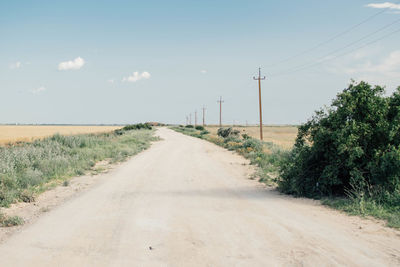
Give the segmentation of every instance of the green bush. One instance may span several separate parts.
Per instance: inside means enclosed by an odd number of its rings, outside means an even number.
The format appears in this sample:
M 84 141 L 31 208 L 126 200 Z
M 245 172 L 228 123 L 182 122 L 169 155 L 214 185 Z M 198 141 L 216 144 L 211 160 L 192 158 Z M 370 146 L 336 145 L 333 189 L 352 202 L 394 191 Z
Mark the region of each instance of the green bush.
M 240 135 L 240 131 L 236 130 L 232 129 L 234 128 L 228 127 L 230 128 L 219 128 L 217 132 L 217 135 L 224 138 L 233 137 L 238 137 Z
M 194 126 L 192 125 L 187 125 L 184 127 L 189 128 L 194 128 Z
M 284 192 L 292 194 L 311 197 L 326 196 L 348 196 L 355 193 L 383 201 L 390 199 L 394 203 L 399 204 L 400 172 L 400 86 L 391 97 L 385 97 L 383 88 L 379 86 L 373 87 L 363 81 L 358 84 L 352 83 L 349 87 L 339 94 L 330 107 L 324 110 L 317 111 L 311 120 L 300 126 L 294 149 L 283 162 L 281 168 L 281 178 L 279 182 L 279 189 Z
M 140 123 L 136 124 L 128 125 L 122 128 L 123 131 L 137 130 L 144 129 L 151 130 L 152 128 L 152 126 L 148 123 Z
M 250 139 L 251 137 L 247 134 L 242 134 L 242 138 L 245 139 Z
M 202 135 L 206 135 L 210 133 L 209 131 L 205 130 L 204 130 L 199 133 Z
M 194 127 L 196 128 L 194 129 L 202 131 L 206 129 L 202 126 L 200 125 L 198 125 Z

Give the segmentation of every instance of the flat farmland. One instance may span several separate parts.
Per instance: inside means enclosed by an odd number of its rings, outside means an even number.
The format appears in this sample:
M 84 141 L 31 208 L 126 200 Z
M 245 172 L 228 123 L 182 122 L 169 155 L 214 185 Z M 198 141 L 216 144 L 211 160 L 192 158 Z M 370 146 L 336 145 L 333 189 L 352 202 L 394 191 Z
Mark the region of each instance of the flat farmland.
M 96 133 L 113 131 L 113 130 L 121 128 L 123 126 L 57 126 L 25 125 L 0 125 L 0 144 L 14 143 L 20 141 L 30 141 L 46 137 L 53 135 L 57 133 L 63 135 L 83 134 L 90 133 Z
M 263 126 L 263 133 L 264 141 L 273 143 L 287 149 L 291 148 L 294 144 L 297 134 L 298 130 L 296 126 Z M 252 137 L 259 139 L 259 126 L 238 126 L 232 128 L 239 130 L 243 134 L 247 134 Z M 216 135 L 219 128 L 219 126 L 207 126 L 206 128 L 211 134 Z M 229 126 L 222 126 L 225 127 L 231 127 Z

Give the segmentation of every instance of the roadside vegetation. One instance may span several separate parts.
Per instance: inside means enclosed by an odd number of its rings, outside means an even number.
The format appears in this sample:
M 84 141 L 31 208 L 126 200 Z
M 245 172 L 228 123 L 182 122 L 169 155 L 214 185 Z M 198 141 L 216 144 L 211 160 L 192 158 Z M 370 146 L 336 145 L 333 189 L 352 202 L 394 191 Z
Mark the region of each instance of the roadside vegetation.
M 258 175 L 261 182 L 277 185 L 277 189 L 281 192 L 295 196 L 321 199 L 323 204 L 346 212 L 353 215 L 370 216 L 385 220 L 388 226 L 400 228 L 400 86 L 392 96 L 385 96 L 383 87 L 377 86 L 372 86 L 364 82 L 351 84 L 334 99 L 331 106 L 320 110 L 306 123 L 300 126 L 294 147 L 288 150 L 269 142 L 262 142 L 231 128 L 222 128 L 218 129 L 217 135 L 210 135 L 207 131 L 198 130 L 189 125 L 172 128 L 177 131 L 207 140 L 231 150 L 235 150 L 260 167 Z
M 246 134 L 242 134 L 237 130 L 230 127 L 226 128 L 219 128 L 216 134 L 211 134 L 202 126 L 196 126 L 190 125 L 182 126 L 175 126 L 170 128 L 182 133 L 209 141 L 232 151 L 235 151 L 251 161 L 251 163 L 259 167 L 256 175 L 261 183 L 262 182 L 268 185 L 276 185 L 280 163 L 284 157 L 289 151 L 270 142 L 263 142 Z
M 400 86 L 395 93 L 388 97 L 384 95 L 384 88 L 362 82 L 358 84 L 352 84 L 333 100 L 332 105 L 315 113 L 314 117 L 300 127 L 294 148 L 282 163 L 279 182 L 279 190 L 285 193 L 301 196 L 317 198 L 325 198 L 323 203 L 330 206 L 353 214 L 364 215 L 370 215 L 387 221 L 389 226 L 400 227 Z
M 61 184 L 68 186 L 68 179 L 74 176 L 82 175 L 95 166 L 96 162 L 106 160 L 111 163 L 123 161 L 128 157 L 136 154 L 150 146 L 150 142 L 157 139 L 153 136 L 153 131 L 150 125 L 141 124 L 128 126 L 112 132 L 97 134 L 87 134 L 68 136 L 57 135 L 32 142 L 20 143 L 10 146 L 6 146 L 0 147 L 0 207 L 7 207 L 12 203 L 20 201 L 29 202 L 34 201 L 36 195 L 55 185 Z M 15 218 L 6 218 L 0 216 L 0 224 L 3 225 L 13 223 L 17 224 L 20 222 Z
M 8 217 L 5 215 L 1 213 L 0 214 L 0 226 L 3 227 L 9 227 L 16 226 L 24 224 L 24 220 L 20 217 L 18 216 L 14 216 Z

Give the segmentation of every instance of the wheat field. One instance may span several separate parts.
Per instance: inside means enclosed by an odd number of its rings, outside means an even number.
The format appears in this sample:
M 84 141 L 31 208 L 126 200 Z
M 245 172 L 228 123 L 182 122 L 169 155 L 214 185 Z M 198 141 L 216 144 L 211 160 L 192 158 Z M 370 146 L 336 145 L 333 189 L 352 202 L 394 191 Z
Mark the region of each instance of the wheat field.
M 53 135 L 57 133 L 63 135 L 83 134 L 88 133 L 96 133 L 113 131 L 113 130 L 121 128 L 121 126 L 61 126 L 21 125 L 0 125 L 0 144 L 14 143 L 20 141 L 30 141 Z
M 294 144 L 297 134 L 298 130 L 296 126 L 263 126 L 263 137 L 264 141 L 273 143 L 287 149 L 291 148 Z M 238 130 L 243 134 L 247 134 L 252 137 L 259 139 L 259 126 L 248 126 L 246 127 L 242 126 L 232 127 Z M 212 134 L 216 135 L 217 131 L 220 127 L 218 126 L 206 126 L 207 130 Z

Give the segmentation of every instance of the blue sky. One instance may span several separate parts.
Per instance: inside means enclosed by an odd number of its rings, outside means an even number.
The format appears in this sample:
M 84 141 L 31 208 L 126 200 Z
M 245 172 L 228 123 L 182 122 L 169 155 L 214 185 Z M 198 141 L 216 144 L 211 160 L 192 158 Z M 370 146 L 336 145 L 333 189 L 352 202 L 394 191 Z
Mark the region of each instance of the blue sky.
M 225 101 L 223 105 L 223 119 L 225 123 L 256 123 L 258 119 L 258 99 L 257 82 L 252 80 L 259 66 L 267 77 L 263 84 L 263 108 L 264 122 L 268 124 L 296 124 L 306 121 L 318 107 L 329 104 L 336 94 L 348 85 L 351 79 L 368 81 L 374 84 L 385 85 L 389 95 L 400 83 L 400 32 L 390 34 L 400 28 L 400 2 L 348 0 L 322 1 L 156 1 L 0 1 L 0 88 L 1 92 L 0 123 L 127 123 L 143 121 L 159 121 L 171 123 L 184 123 L 186 115 L 207 106 L 207 123 L 218 123 L 218 99 L 221 94 Z M 302 53 L 368 19 L 368 20 L 345 34 L 306 53 Z M 292 72 L 304 65 L 308 68 Z

